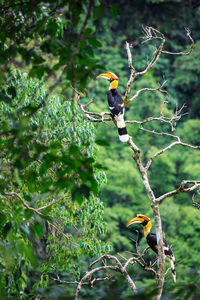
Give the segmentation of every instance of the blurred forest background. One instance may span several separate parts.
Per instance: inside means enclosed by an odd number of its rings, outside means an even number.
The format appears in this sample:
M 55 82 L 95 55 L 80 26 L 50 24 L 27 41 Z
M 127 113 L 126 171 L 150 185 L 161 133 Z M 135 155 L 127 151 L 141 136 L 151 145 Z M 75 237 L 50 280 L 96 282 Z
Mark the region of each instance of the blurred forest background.
M 199 83 L 200 67 L 200 1 L 186 0 L 122 0 L 44 1 L 8 0 L 0 2 L 0 78 L 1 82 L 0 95 L 0 193 L 0 287 L 1 299 L 74 299 L 75 284 L 64 284 L 60 281 L 77 281 L 88 268 L 89 263 L 104 253 L 121 254 L 126 255 L 125 251 L 135 251 L 135 241 L 139 229 L 139 244 L 142 250 L 147 246 L 140 226 L 126 229 L 126 223 L 138 213 L 153 217 L 151 207 L 138 172 L 131 158 L 132 153 L 126 144 L 120 143 L 115 125 L 95 124 L 87 121 L 78 108 L 71 85 L 84 94 L 83 103 L 94 97 L 90 110 L 99 112 L 108 110 L 106 92 L 108 88 L 108 82 L 94 80 L 97 75 L 106 71 L 114 72 L 119 78 L 119 91 L 124 94 L 129 72 L 125 42 L 132 43 L 133 64 L 137 71 L 143 70 L 155 51 L 155 44 L 151 41 L 143 43 L 142 26 L 152 26 L 164 33 L 167 38 L 165 50 L 177 52 L 189 50 L 189 44 L 184 27 L 190 28 L 196 46 L 190 56 L 177 56 L 162 54 L 158 62 L 152 70 L 134 82 L 131 94 L 144 87 L 154 88 L 166 80 L 165 87 L 170 95 L 170 100 L 164 111 L 165 116 L 172 115 L 176 108 L 186 104 L 184 112 L 188 112 L 177 125 L 175 135 L 179 135 L 184 142 L 200 146 L 200 87 Z M 192 204 L 192 195 L 186 193 L 166 199 L 160 206 L 164 232 L 176 258 L 177 284 L 173 283 L 170 272 L 166 276 L 163 299 L 200 299 L 200 262 L 199 223 L 200 213 Z M 200 171 L 200 152 L 196 150 L 176 146 L 153 162 L 150 171 L 150 182 L 156 196 L 178 187 L 183 179 L 198 180 Z M 151 299 L 155 288 L 155 279 L 138 266 L 129 266 L 131 275 L 140 293 L 133 297 L 126 281 L 119 275 L 114 275 L 112 280 L 96 283 L 93 288 L 83 286 L 79 299 Z M 128 105 L 125 116 L 127 120 L 142 120 L 150 116 L 159 116 L 161 107 L 166 98 L 158 92 L 145 92 Z M 167 145 L 171 139 L 166 136 L 157 136 L 140 130 L 138 125 L 132 124 L 126 126 L 135 143 L 141 148 L 144 161 L 150 156 Z M 154 122 L 144 128 L 170 132 L 167 124 Z M 148 262 L 156 260 L 155 254 L 149 251 L 146 256 Z M 196 202 L 200 199 L 197 191 Z

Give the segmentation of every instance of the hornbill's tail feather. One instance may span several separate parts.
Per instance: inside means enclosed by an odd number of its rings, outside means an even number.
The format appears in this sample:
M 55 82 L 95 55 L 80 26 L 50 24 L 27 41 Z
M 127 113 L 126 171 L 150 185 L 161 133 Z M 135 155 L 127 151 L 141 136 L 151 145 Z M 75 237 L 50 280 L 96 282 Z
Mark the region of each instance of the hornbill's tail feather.
M 124 121 L 124 116 L 122 115 L 118 115 L 120 116 L 115 116 L 115 119 L 118 130 L 119 138 L 121 142 L 128 142 L 129 138 L 129 135 L 127 133 L 126 125 Z
M 170 263 L 171 267 L 172 275 L 174 282 L 176 282 L 176 274 L 174 260 L 175 262 L 175 257 L 173 256 L 167 256 L 168 259 Z

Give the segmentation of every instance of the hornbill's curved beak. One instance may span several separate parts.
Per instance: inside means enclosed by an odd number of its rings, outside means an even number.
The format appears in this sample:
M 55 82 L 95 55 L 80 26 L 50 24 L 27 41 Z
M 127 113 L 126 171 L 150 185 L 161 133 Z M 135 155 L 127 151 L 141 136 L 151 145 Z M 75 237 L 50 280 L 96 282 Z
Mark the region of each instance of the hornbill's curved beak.
M 106 79 L 110 81 L 111 80 L 118 80 L 118 78 L 115 74 L 111 72 L 109 72 L 101 74 L 96 77 L 97 79 L 102 78 Z
M 146 219 L 146 221 L 150 221 L 150 218 L 147 217 L 143 215 L 139 214 L 137 214 L 137 217 L 133 218 L 135 219 L 130 220 L 126 226 L 127 227 L 134 223 L 143 223 Z

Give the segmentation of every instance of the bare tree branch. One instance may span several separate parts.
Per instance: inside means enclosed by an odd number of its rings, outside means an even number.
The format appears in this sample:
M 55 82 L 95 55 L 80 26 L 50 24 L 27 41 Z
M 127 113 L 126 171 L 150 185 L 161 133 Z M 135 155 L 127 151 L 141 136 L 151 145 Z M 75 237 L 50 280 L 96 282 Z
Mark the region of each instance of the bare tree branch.
M 200 187 L 200 181 L 187 180 L 183 180 L 181 183 L 181 185 L 176 189 L 166 193 L 162 195 L 155 200 L 155 203 L 159 203 L 168 197 L 170 197 L 176 194 L 179 194 L 185 192 L 190 192 L 194 190 L 199 187 Z M 184 186 L 189 185 L 192 184 L 192 186 L 188 187 L 188 186 L 186 187 Z
M 185 143 L 181 141 L 179 136 L 176 136 L 168 133 L 162 132 L 157 132 L 153 130 L 153 131 L 146 129 L 145 129 L 142 127 L 139 128 L 141 129 L 151 133 L 159 135 L 166 135 L 177 139 L 178 140 L 172 143 L 155 154 L 148 159 L 147 163 L 145 168 L 148 170 L 153 160 L 154 159 L 165 152 L 173 147 L 173 146 L 178 145 L 179 145 L 187 147 L 194 149 L 200 149 L 200 146 L 195 146 Z
M 135 95 L 129 99 L 129 103 L 130 102 L 137 98 L 141 92 L 148 91 L 159 91 L 164 94 L 168 94 L 167 95 L 169 99 L 169 93 L 165 90 L 162 89 L 162 88 L 164 85 L 166 81 L 161 85 L 159 84 L 157 88 L 143 88 L 137 91 Z
M 136 75 L 136 72 L 134 66 L 133 68 L 132 59 L 132 55 L 130 49 L 131 45 L 127 42 L 126 43 L 126 47 L 128 59 L 128 62 L 131 73 L 130 74 L 129 80 L 128 80 L 125 92 L 125 97 L 124 102 L 125 108 L 128 102 L 129 102 L 128 97 L 130 93 L 130 88 L 131 84 L 133 81 Z
M 69 193 L 67 194 L 56 200 L 55 200 L 48 204 L 42 207 L 37 208 L 37 211 L 39 211 L 43 209 L 45 209 L 52 206 L 57 203 L 61 201 L 69 196 Z
M 138 72 L 136 72 L 135 76 L 143 75 L 146 73 L 155 65 L 159 58 L 162 52 L 164 44 L 165 44 L 165 36 L 159 31 L 152 27 L 146 27 L 144 30 L 145 35 L 144 37 L 145 41 L 156 39 L 161 39 L 161 43 L 159 47 L 155 52 L 153 59 L 151 61 L 145 69 L 145 70 Z
M 81 280 L 78 284 L 76 291 L 76 293 L 75 300 L 79 299 L 78 298 L 79 292 L 83 284 L 86 279 L 90 279 L 93 274 L 93 273 L 103 270 L 113 270 L 119 272 L 119 268 L 116 266 L 103 266 L 90 270 L 92 271 L 87 272 L 86 274 Z
M 158 30 L 154 29 L 156 28 L 145 26 L 147 27 L 143 27 L 144 37 L 143 36 L 144 42 L 157 39 L 157 40 L 161 39 L 161 43 L 157 50 L 155 51 L 153 59 L 150 62 L 144 70 L 139 72 L 136 72 L 132 62 L 132 55 L 130 49 L 133 46 L 126 42 L 126 48 L 128 60 L 129 67 L 131 71 L 130 75 L 125 92 L 124 102 L 125 108 L 127 104 L 138 96 L 137 94 L 130 99 L 128 99 L 128 97 L 130 93 L 130 88 L 132 83 L 137 76 L 143 75 L 149 71 L 157 62 L 160 57 L 161 53 L 175 55 L 189 55 L 193 51 L 194 45 L 194 40 L 192 39 L 190 30 L 186 28 L 186 31 L 187 35 L 191 42 L 191 46 L 188 52 L 181 52 L 175 53 L 167 51 L 164 51 L 163 49 L 166 39 L 163 33 L 162 33 Z M 148 90 L 147 88 L 145 89 L 141 89 L 143 90 L 137 92 L 138 94 L 142 91 Z M 166 91 L 162 90 L 162 93 L 167 93 Z M 150 90 L 154 91 L 154 89 L 149 89 L 150 92 Z
M 38 211 L 38 210 L 34 208 L 29 206 L 27 202 L 17 193 L 16 192 L 12 192 L 8 193 L 9 192 L 4 192 L 4 194 L 3 195 L 7 197 L 17 197 L 22 203 L 26 208 L 32 211 L 41 216 L 43 216 L 43 214 Z
M 163 51 L 161 52 L 165 54 L 176 55 L 190 55 L 194 48 L 194 41 L 192 37 L 191 36 L 191 31 L 187 28 L 185 28 L 186 32 L 186 33 L 188 37 L 191 42 L 191 44 L 190 48 L 188 52 L 175 52 Z
M 85 115 L 88 119 L 89 120 L 93 122 L 103 122 L 107 124 L 107 125 L 109 124 L 104 121 L 112 121 L 111 113 L 109 112 L 104 112 L 98 113 L 94 112 L 90 112 L 86 110 L 85 111 L 85 107 L 89 105 L 91 103 L 91 99 L 87 104 L 83 105 L 80 102 L 80 100 L 81 96 L 79 92 L 74 88 L 72 86 L 72 89 L 76 92 L 77 96 L 77 101 L 79 106 L 81 110 Z M 98 119 L 96 118 L 90 117 L 92 116 L 96 116 L 100 117 Z M 110 116 L 109 118 L 105 118 L 104 115 L 108 115 Z
M 102 278 L 96 278 L 92 279 L 92 275 L 97 272 L 103 270 L 109 270 L 118 272 L 122 274 L 126 279 L 134 293 L 138 293 L 135 285 L 133 281 L 128 273 L 127 268 L 130 265 L 137 263 L 145 270 L 150 272 L 156 276 L 157 276 L 157 272 L 154 270 L 152 266 L 148 266 L 148 265 L 143 259 L 144 256 L 150 247 L 148 247 L 143 250 L 142 254 L 140 254 L 137 248 L 137 253 L 138 257 L 132 257 L 128 259 L 127 259 L 121 255 L 120 255 L 125 261 L 124 265 L 121 263 L 117 257 L 112 255 L 106 254 L 103 255 L 92 263 L 90 265 L 89 271 L 82 278 L 78 284 L 76 291 L 76 295 L 75 300 L 79 299 L 78 298 L 79 292 L 80 291 L 83 284 L 87 284 L 91 286 L 93 286 L 94 282 L 97 281 L 104 280 L 108 280 L 112 277 L 111 276 L 107 276 Z M 114 265 L 108 265 L 104 263 L 106 260 L 113 261 Z M 94 268 L 94 266 L 99 263 L 103 263 L 105 265 Z M 84 281 L 88 280 L 88 282 L 87 283 Z
M 8 193 L 9 192 L 4 192 L 4 194 L 2 195 L 9 197 L 14 197 L 14 196 L 18 198 L 27 209 L 31 210 L 39 215 L 44 215 L 38 211 L 41 211 L 39 210 L 45 209 L 52 206 L 57 203 L 61 201 L 65 198 L 69 196 L 69 193 L 54 201 L 53 201 L 50 203 L 42 207 L 36 208 L 30 207 L 26 201 L 17 193 L 16 192 L 12 192 Z
M 193 206 L 194 206 L 198 209 L 200 209 L 200 204 L 194 201 L 195 195 L 196 194 L 193 194 L 192 199 Z

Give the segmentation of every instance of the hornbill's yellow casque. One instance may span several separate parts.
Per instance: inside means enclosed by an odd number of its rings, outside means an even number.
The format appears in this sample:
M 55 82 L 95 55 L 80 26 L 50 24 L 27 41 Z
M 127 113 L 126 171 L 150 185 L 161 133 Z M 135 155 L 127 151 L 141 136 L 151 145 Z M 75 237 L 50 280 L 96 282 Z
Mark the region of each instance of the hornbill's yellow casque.
M 151 221 L 150 223 L 150 218 L 140 214 L 137 214 L 137 217 L 136 217 L 130 221 L 129 222 L 126 226 L 127 227 L 134 223 L 140 223 L 143 225 L 144 233 L 147 242 L 150 247 L 154 252 L 158 253 L 158 249 L 157 242 L 156 234 L 154 234 L 150 232 L 152 225 Z M 176 282 L 176 275 L 174 261 L 175 263 L 175 257 L 169 245 L 165 239 L 163 237 L 164 248 L 164 252 L 166 256 L 170 262 L 171 266 L 172 274 L 174 282 Z
M 96 78 L 104 78 L 110 81 L 109 91 L 107 92 L 108 102 L 109 108 L 112 115 L 112 117 L 115 121 L 117 128 L 118 128 L 119 138 L 121 142 L 127 142 L 129 138 L 124 120 L 124 112 L 125 110 L 123 100 L 121 95 L 117 89 L 118 83 L 118 78 L 115 74 L 111 72 L 106 72 L 108 73 L 98 75 Z

